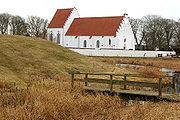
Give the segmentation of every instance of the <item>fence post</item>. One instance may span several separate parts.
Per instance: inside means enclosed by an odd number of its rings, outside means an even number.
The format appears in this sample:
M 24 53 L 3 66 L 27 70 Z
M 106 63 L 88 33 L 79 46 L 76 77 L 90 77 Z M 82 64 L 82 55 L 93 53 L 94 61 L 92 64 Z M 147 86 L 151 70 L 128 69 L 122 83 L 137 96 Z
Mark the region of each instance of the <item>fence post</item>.
M 85 74 L 85 79 L 87 79 L 88 77 L 88 73 Z M 87 81 L 85 80 L 85 86 L 87 86 Z
M 158 87 L 159 96 L 162 96 L 162 78 L 159 78 L 159 82 Z
M 126 86 L 127 77 L 125 73 L 124 77 L 124 81 L 125 83 L 124 88 L 126 91 L 127 87 L 127 84 Z
M 70 74 L 72 75 L 71 86 L 72 89 L 74 86 L 74 73 Z
M 173 82 L 172 80 L 173 84 L 172 89 L 172 94 L 175 94 L 175 86 L 176 76 L 173 76 Z
M 114 91 L 113 90 L 113 80 L 112 82 L 113 77 L 111 73 L 110 78 L 110 92 Z

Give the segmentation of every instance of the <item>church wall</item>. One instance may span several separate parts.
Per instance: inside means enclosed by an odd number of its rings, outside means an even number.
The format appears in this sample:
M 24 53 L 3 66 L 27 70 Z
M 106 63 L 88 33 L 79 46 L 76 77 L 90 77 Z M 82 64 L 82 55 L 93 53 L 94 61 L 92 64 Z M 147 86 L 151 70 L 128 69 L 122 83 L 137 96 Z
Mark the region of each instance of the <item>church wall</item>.
M 65 47 L 73 47 L 78 48 L 78 40 L 79 39 L 75 38 L 75 36 L 65 36 L 64 48 Z
M 50 40 L 50 34 L 53 33 L 53 42 L 57 43 L 57 35 L 59 32 L 60 36 L 60 45 L 64 46 L 63 45 L 64 41 L 64 34 L 63 33 L 64 29 L 62 28 L 48 28 L 47 33 L 47 39 Z
M 117 36 L 117 38 L 119 42 L 117 43 L 119 47 L 119 49 L 123 49 L 128 50 L 130 49 L 135 50 L 135 41 L 133 33 L 129 20 L 129 18 L 125 17 L 121 25 L 120 24 L 120 29 L 118 30 L 116 34 Z
M 117 38 L 113 36 L 103 36 L 105 37 L 99 36 L 91 36 L 93 37 L 87 36 L 78 36 L 77 38 L 74 36 L 65 36 L 65 42 L 64 47 L 69 47 L 80 48 L 97 48 L 95 49 L 103 48 L 118 48 L 117 43 Z M 99 48 L 97 46 L 97 42 L 99 39 Z M 84 41 L 86 41 L 86 47 L 84 45 Z

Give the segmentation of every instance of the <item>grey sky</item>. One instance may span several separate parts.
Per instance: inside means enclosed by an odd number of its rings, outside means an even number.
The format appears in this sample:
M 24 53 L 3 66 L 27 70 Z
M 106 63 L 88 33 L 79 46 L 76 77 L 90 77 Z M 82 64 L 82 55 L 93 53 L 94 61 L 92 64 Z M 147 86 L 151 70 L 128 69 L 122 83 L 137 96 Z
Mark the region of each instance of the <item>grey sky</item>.
M 46 0 L 27 0 L 29 1 L 23 0 L 1 0 L 0 5 L 0 13 L 9 13 L 15 15 L 19 15 L 23 17 L 27 18 L 28 15 L 34 15 L 51 20 L 56 10 L 56 9 L 76 7 L 78 10 L 81 17 L 111 16 L 120 16 L 124 14 L 122 13 L 128 13 L 130 17 L 139 18 L 141 18 L 146 15 L 151 15 L 153 14 L 160 15 L 163 17 L 172 19 L 176 20 L 180 18 L 180 0 Z

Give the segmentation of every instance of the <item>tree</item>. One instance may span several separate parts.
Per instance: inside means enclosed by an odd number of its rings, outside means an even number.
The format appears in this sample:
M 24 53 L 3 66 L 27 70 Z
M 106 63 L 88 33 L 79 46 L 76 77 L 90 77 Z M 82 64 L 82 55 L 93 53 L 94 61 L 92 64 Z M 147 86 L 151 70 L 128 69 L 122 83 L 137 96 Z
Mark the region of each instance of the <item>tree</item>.
M 167 50 L 171 49 L 169 47 L 173 39 L 173 37 L 175 33 L 176 28 L 175 21 L 170 19 L 163 19 L 164 27 L 163 32 L 164 30 L 165 36 L 164 35 L 166 42 L 166 44 L 165 49 Z
M 144 40 L 148 49 L 153 50 L 159 49 L 160 50 L 164 49 L 165 43 L 165 37 L 164 39 L 165 34 L 163 30 L 164 29 L 164 25 L 166 25 L 162 22 L 163 20 L 164 19 L 160 16 L 156 15 L 150 15 L 146 16 L 143 18 L 145 22 L 144 23 Z
M 132 28 L 132 29 L 134 36 L 137 46 L 138 50 L 139 49 L 141 44 L 142 44 L 144 37 L 144 29 L 143 20 L 139 19 L 137 19 L 131 18 L 130 21 Z
M 26 22 L 24 21 L 26 20 L 19 16 L 11 16 L 10 21 L 10 30 L 11 28 L 10 32 L 11 31 L 13 35 L 27 35 L 27 28 L 28 26 Z
M 175 40 L 175 44 L 176 46 L 180 46 L 180 18 L 177 23 L 176 21 L 175 27 L 176 25 L 175 29 L 175 33 L 174 36 Z
M 45 20 L 39 17 L 35 16 L 32 16 L 28 17 L 28 31 L 31 36 L 33 36 L 45 38 L 45 37 L 47 30 L 46 31 L 47 27 L 47 20 Z
M 46 39 L 47 39 L 47 32 L 48 20 L 47 19 L 45 20 L 44 21 L 42 25 L 42 32 L 40 36 L 41 38 Z
M 9 20 L 11 15 L 10 15 L 6 13 L 2 13 L 4 14 L 0 14 L 0 33 L 3 34 L 7 33 L 8 31 Z

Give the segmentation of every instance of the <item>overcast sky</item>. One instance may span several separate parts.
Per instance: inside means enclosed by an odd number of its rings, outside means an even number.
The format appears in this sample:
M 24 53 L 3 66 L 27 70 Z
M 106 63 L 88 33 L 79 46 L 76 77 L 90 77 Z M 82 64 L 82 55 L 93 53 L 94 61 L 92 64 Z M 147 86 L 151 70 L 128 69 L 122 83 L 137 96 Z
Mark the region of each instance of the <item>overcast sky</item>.
M 156 15 L 160 15 L 165 18 L 168 18 L 176 20 L 180 18 L 180 0 L 0 0 L 0 13 L 9 13 L 15 15 L 19 15 L 26 18 L 31 15 L 37 16 L 48 19 L 50 21 L 55 13 L 56 9 L 77 7 L 80 17 L 87 17 L 106 16 L 121 16 L 125 13 L 128 13 L 130 17 L 139 18 L 141 18 L 146 15 L 150 15 L 154 14 Z

